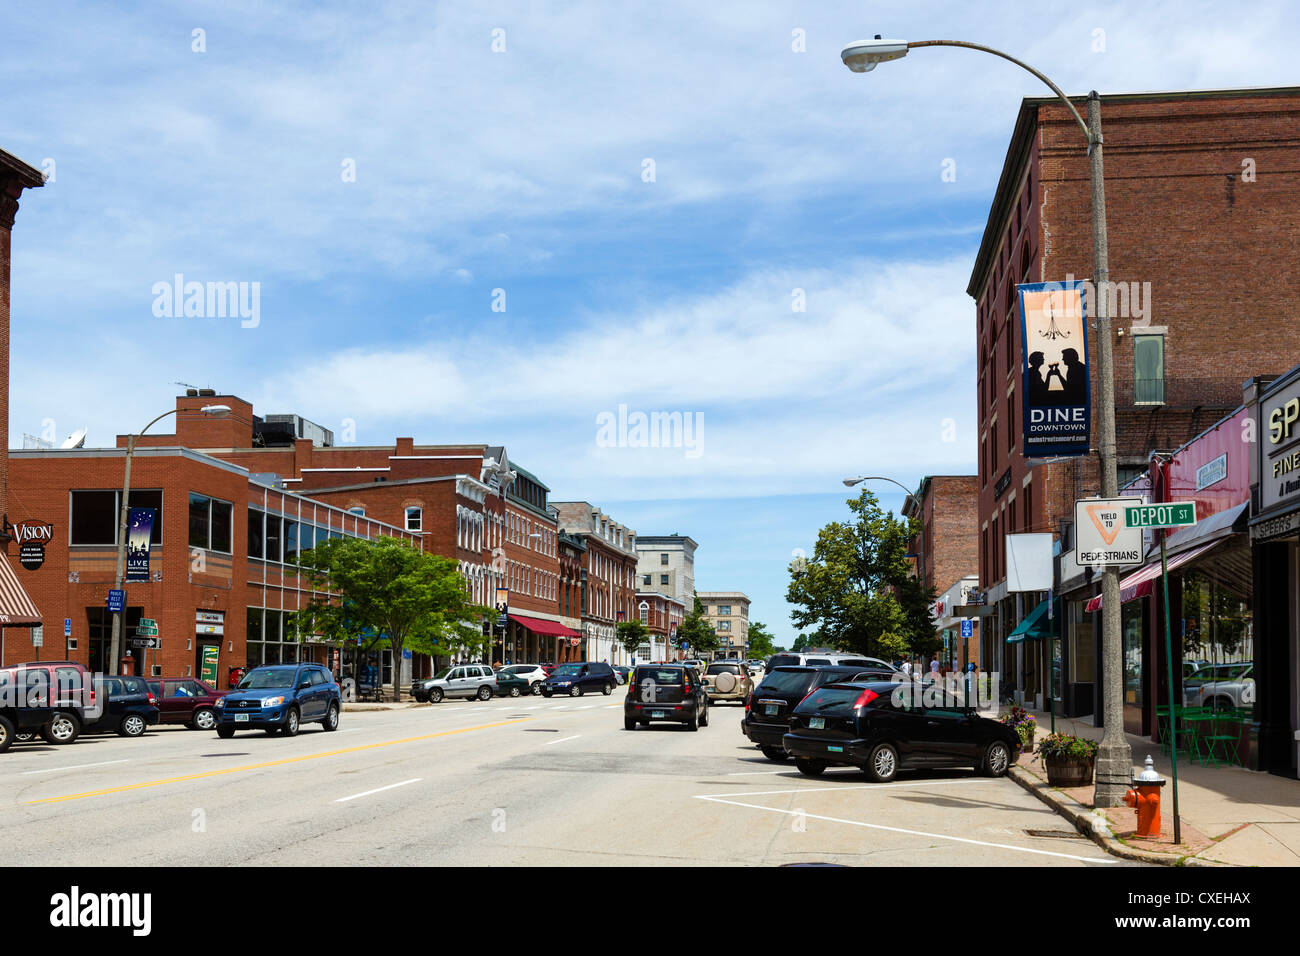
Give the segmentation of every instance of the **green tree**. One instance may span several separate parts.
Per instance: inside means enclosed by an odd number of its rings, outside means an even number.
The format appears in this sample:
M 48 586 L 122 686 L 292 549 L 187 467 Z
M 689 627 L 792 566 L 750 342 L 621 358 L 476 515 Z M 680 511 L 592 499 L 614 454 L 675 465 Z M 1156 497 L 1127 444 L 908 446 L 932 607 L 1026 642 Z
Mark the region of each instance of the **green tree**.
M 695 593 L 693 609 L 678 626 L 677 641 L 687 644 L 695 655 L 713 652 L 719 648 L 720 640 L 706 618 L 703 603 Z
M 748 633 L 749 657 L 757 659 L 765 659 L 776 652 L 771 634 L 767 630 L 764 624 L 758 621 L 753 621 L 749 623 Z
M 334 643 L 360 640 L 359 650 L 391 649 L 395 667 L 400 665 L 403 649 L 443 656 L 480 649 L 490 638 L 482 635 L 482 621 L 492 610 L 474 603 L 453 559 L 418 551 L 407 542 L 386 536 L 373 540 L 334 537 L 298 554 L 297 563 L 308 586 L 319 595 L 289 619 L 300 635 L 319 635 Z M 400 699 L 400 682 L 394 680 L 394 699 Z
M 616 631 L 619 642 L 629 655 L 635 657 L 641 646 L 649 642 L 649 630 L 638 618 L 633 620 L 621 621 L 616 624 Z
M 917 529 L 912 520 L 901 520 L 882 510 L 873 494 L 866 490 L 847 503 L 853 516 L 849 522 L 832 522 L 820 530 L 811 560 L 791 562 L 787 601 L 796 607 L 790 617 L 797 628 L 817 627 L 814 637 L 845 651 L 894 659 L 905 655 L 927 656 L 941 646 L 930 611 L 937 594 L 914 577 L 907 553 L 908 541 Z

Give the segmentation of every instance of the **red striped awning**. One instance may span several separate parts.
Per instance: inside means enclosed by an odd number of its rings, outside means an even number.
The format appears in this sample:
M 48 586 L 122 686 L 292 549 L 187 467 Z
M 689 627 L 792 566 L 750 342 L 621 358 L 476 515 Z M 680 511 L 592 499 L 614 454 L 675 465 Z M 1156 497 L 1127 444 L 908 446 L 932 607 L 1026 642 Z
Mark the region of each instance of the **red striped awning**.
M 42 617 L 31 598 L 19 582 L 5 555 L 0 552 L 0 627 L 29 627 L 42 624 Z
M 557 622 L 510 613 L 509 618 L 537 634 L 564 637 L 581 637 L 580 632 L 575 631 Z
M 1152 594 L 1156 582 L 1161 578 L 1162 566 L 1158 558 L 1137 571 L 1121 579 L 1120 583 L 1122 603 Z M 1167 564 L 1170 572 L 1198 556 L 1218 544 L 1217 540 L 1190 550 L 1168 559 Z M 1086 613 L 1099 610 L 1102 605 L 1102 597 L 1098 595 L 1090 600 L 1085 608 Z

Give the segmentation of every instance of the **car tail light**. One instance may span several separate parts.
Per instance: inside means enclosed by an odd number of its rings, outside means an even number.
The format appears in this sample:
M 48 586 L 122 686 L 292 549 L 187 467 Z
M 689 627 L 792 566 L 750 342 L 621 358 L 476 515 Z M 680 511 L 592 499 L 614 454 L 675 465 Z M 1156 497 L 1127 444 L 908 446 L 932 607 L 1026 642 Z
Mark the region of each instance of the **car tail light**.
M 147 701 L 149 705 L 153 706 L 157 706 L 157 701 L 153 693 L 147 693 Z
M 854 710 L 864 707 L 880 695 L 870 689 L 865 689 L 855 702 L 853 706 Z
M 746 697 L 744 708 L 746 713 L 749 713 L 751 708 L 753 696 L 753 691 Z

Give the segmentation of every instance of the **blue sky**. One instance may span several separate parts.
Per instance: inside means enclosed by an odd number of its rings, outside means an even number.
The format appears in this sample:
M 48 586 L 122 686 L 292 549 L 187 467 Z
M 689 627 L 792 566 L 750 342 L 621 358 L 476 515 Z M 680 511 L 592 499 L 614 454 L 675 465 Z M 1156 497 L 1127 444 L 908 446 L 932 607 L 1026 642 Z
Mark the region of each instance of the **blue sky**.
M 845 475 L 883 473 L 912 486 L 922 474 L 974 471 L 974 310 L 964 291 L 1021 97 L 1044 92 L 1013 65 L 969 51 L 925 49 L 862 77 L 842 68 L 839 48 L 864 36 L 968 39 L 1000 47 L 1041 68 L 1071 94 L 1294 84 L 1293 44 L 1300 18 L 1287 4 L 1256 4 L 1230 15 L 1211 3 L 914 5 L 714 3 L 512 4 L 187 2 L 108 6 L 56 2 L 7 10 L 2 148 L 55 174 L 45 188 L 24 194 L 13 239 L 10 445 L 27 432 L 61 437 L 83 425 L 97 447 L 171 406 L 176 380 L 236 393 L 264 412 L 294 411 L 340 432 L 352 420 L 358 443 L 480 441 L 503 445 L 562 499 L 590 499 L 642 534 L 688 533 L 698 541 L 697 587 L 750 593 L 753 615 L 789 642 L 785 565 L 825 522 L 844 517 Z M 260 320 L 155 317 L 153 285 L 179 273 L 188 280 L 259 283 Z M 601 447 L 595 419 L 619 407 L 703 416 L 701 449 Z M 492 311 L 495 289 L 505 290 L 505 312 Z

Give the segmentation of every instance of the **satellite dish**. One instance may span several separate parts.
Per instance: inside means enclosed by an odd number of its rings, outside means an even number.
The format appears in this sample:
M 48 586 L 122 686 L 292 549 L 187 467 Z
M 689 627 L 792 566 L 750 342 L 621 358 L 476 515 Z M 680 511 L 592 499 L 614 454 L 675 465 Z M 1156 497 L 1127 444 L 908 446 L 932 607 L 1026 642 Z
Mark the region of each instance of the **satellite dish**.
M 87 428 L 83 427 L 75 431 L 67 438 L 63 442 L 60 446 L 61 449 L 67 450 L 83 448 L 87 433 Z

